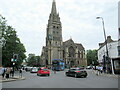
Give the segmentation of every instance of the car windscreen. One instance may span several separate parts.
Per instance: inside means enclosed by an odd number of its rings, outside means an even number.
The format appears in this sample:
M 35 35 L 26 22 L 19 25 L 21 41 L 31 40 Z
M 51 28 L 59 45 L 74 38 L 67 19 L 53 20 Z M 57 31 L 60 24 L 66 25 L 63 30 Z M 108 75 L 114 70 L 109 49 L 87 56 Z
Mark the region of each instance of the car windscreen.
M 32 68 L 32 70 L 37 70 L 37 68 Z
M 82 68 L 78 68 L 74 69 L 69 69 L 74 71 L 78 70 L 76 71 L 83 70 L 83 68 Z
M 41 70 L 47 71 L 49 69 L 43 69 Z
M 69 69 L 72 70 L 77 70 L 75 69 Z

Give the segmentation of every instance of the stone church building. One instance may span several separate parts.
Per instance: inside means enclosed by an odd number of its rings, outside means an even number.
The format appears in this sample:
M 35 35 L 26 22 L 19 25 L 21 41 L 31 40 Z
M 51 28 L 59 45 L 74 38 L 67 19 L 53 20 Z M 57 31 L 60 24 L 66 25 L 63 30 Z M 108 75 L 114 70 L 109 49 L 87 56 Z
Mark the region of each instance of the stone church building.
M 64 60 L 65 65 L 66 67 L 79 66 L 85 66 L 87 65 L 87 61 L 85 55 L 85 49 L 82 44 L 78 43 L 73 43 L 75 42 L 71 39 L 67 40 L 68 41 L 63 42 L 62 33 L 62 24 L 60 20 L 59 13 L 57 13 L 56 4 L 55 0 L 53 0 L 52 5 L 51 13 L 50 13 L 48 22 L 46 32 L 46 46 L 43 46 L 41 54 L 41 65 L 44 66 L 49 66 L 49 68 L 52 64 L 52 60 L 55 59 L 60 59 Z

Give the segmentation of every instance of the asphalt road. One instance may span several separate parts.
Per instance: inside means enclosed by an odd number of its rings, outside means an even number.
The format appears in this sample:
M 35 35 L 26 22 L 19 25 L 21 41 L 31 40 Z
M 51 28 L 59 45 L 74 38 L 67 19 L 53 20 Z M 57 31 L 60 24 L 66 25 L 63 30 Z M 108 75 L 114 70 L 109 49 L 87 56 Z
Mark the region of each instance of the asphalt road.
M 86 78 L 79 78 L 69 77 L 65 76 L 65 71 L 60 71 L 55 74 L 51 70 L 51 74 L 48 78 L 48 76 L 37 76 L 36 73 L 25 72 L 24 70 L 23 75 L 23 76 L 27 78 L 24 80 L 15 81 L 9 82 L 4 82 L 2 85 L 3 88 L 118 88 L 118 78 L 111 77 L 101 76 L 97 76 L 93 73 L 92 72 L 91 70 L 86 71 L 88 72 L 88 77 Z

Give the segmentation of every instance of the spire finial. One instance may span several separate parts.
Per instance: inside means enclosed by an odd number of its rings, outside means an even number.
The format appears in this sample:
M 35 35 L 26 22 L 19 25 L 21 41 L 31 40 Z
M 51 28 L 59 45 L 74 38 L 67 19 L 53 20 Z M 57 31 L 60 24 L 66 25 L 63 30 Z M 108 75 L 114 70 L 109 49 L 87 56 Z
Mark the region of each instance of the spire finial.
M 53 14 L 57 14 L 56 5 L 56 4 L 55 0 L 53 0 L 51 13 Z
M 70 36 L 70 39 L 72 39 L 72 36 Z

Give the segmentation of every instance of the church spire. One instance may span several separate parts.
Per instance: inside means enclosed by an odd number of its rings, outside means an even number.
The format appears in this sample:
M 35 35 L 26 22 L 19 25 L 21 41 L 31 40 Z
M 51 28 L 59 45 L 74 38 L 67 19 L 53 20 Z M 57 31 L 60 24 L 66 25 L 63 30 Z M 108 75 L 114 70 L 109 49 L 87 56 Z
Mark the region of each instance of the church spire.
M 56 5 L 56 4 L 55 0 L 53 0 L 52 5 L 51 15 L 52 14 L 57 14 Z

